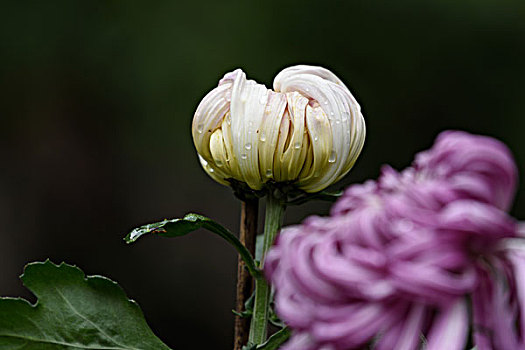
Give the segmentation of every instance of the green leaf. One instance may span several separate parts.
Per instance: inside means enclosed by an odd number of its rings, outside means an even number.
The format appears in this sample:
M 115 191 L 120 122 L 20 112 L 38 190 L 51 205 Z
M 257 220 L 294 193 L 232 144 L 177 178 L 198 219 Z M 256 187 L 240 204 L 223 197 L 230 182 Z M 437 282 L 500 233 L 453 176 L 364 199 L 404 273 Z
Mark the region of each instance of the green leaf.
M 255 350 L 257 349 L 257 345 L 255 344 L 250 343 L 246 344 L 246 345 L 242 347 L 242 350 Z
M 232 310 L 233 313 L 238 316 L 244 318 L 248 318 L 252 316 L 253 315 L 253 311 L 255 296 L 255 292 L 253 292 L 249 298 L 245 301 L 244 306 L 244 310 L 240 312 L 236 311 L 237 310 Z
M 157 338 L 149 328 L 139 307 L 134 301 L 129 300 L 118 284 L 104 277 L 98 276 L 87 276 L 78 268 L 64 263 L 56 265 L 49 261 L 28 264 L 21 278 L 24 284 L 39 299 L 34 306 L 22 298 L 0 298 L 0 349 L 41 350 L 73 349 L 124 350 L 169 350 L 170 348 Z
M 262 274 L 257 267 L 251 254 L 235 235 L 218 223 L 202 215 L 190 213 L 183 218 L 167 219 L 157 223 L 149 224 L 142 226 L 131 231 L 124 239 L 127 243 L 133 243 L 145 234 L 154 234 L 166 237 L 174 237 L 183 236 L 200 228 L 204 228 L 211 232 L 216 234 L 232 245 L 239 253 L 251 275 L 255 278 L 261 278 Z
M 280 328 L 286 327 L 283 321 L 279 319 L 274 310 L 273 306 L 271 306 L 269 312 L 269 322 L 273 325 Z
M 274 350 L 278 349 L 280 345 L 282 345 L 285 341 L 289 339 L 291 332 L 289 328 L 285 327 L 280 330 L 272 335 L 266 342 L 256 347 L 257 350 Z

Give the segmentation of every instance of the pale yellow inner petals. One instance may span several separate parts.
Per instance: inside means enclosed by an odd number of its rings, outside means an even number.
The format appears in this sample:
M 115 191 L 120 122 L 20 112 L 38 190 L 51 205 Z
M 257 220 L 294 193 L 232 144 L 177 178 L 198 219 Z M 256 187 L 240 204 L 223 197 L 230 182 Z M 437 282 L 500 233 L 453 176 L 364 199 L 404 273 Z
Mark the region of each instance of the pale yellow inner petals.
M 259 130 L 255 130 L 259 135 L 258 141 L 259 151 L 258 155 L 259 171 L 263 183 L 272 180 L 279 182 L 285 182 L 298 180 L 298 185 L 307 186 L 314 179 L 322 175 L 324 166 L 328 164 L 328 160 L 332 146 L 330 124 L 322 109 L 318 106 L 314 108 L 309 104 L 309 100 L 297 92 L 284 94 L 271 92 L 271 98 L 280 100 L 278 109 L 267 109 Z M 245 181 L 234 153 L 231 134 L 231 122 L 229 113 L 224 117 L 221 126 L 211 134 L 209 145 L 210 160 L 206 160 L 206 170 L 212 169 L 214 180 L 223 176 L 221 183 L 227 184 L 226 178 L 233 178 L 239 181 Z
M 319 106 L 313 107 L 307 105 L 306 121 L 307 129 L 309 130 L 312 164 L 307 173 L 301 175 L 297 184 L 306 190 L 304 191 L 314 191 L 316 186 L 312 187 L 316 179 L 323 175 L 327 168 L 328 161 L 332 148 L 331 126 L 327 117 L 323 111 Z

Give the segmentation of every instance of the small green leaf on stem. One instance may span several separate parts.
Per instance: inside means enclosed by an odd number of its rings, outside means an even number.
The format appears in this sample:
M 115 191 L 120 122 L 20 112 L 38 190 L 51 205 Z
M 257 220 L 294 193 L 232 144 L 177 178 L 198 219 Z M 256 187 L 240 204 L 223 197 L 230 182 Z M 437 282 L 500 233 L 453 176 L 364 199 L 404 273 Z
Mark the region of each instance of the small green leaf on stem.
M 235 235 L 218 223 L 208 218 L 198 214 L 190 213 L 182 218 L 170 219 L 166 219 L 160 222 L 144 225 L 131 231 L 124 239 L 128 243 L 133 243 L 141 237 L 147 234 L 154 234 L 166 237 L 176 237 L 183 236 L 200 228 L 204 228 L 211 232 L 216 234 L 225 240 L 236 249 L 245 263 L 248 270 L 254 278 L 259 278 L 262 276 L 261 272 L 257 267 L 251 254 Z
M 269 315 L 269 321 L 273 326 L 281 328 L 284 328 L 285 326 L 284 322 L 281 320 L 279 318 L 276 314 L 274 310 L 273 305 L 270 306 Z
M 285 327 L 280 330 L 272 335 L 266 342 L 256 347 L 257 350 L 274 350 L 280 348 L 278 347 L 290 338 L 291 332 L 289 328 Z
M 250 297 L 248 298 L 244 304 L 244 310 L 240 312 L 235 311 L 237 310 L 232 310 L 233 313 L 238 316 L 245 318 L 251 317 L 253 313 L 254 301 L 255 297 L 255 293 L 252 293 Z
M 233 314 L 242 318 L 250 318 L 252 316 L 253 312 L 254 311 L 249 311 L 247 310 L 239 312 L 233 309 L 231 310 Z
M 138 305 L 127 297 L 118 284 L 104 277 L 98 276 L 86 276 L 79 268 L 63 263 L 59 266 L 47 261 L 28 264 L 21 278 L 24 284 L 38 298 L 38 302 L 33 305 L 21 298 L 0 298 L 0 349 L 42 349 L 50 350 L 73 349 L 109 349 L 132 350 L 169 350 L 169 348 L 156 337 L 148 326 Z

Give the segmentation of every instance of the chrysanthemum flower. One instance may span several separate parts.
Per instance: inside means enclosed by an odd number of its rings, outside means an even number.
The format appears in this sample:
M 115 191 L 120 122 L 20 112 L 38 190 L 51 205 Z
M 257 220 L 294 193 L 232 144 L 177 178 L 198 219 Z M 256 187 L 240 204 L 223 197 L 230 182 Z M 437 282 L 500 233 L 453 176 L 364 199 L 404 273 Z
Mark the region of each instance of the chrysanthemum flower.
M 385 167 L 379 180 L 349 187 L 332 209 L 330 218 L 310 217 L 301 225 L 284 229 L 267 257 L 265 270 L 275 289 L 277 313 L 295 332 L 283 350 L 335 350 L 358 349 L 367 346 L 377 349 L 419 349 L 424 342 L 426 350 L 463 349 L 469 340 L 480 350 L 512 350 L 525 348 L 525 244 L 521 243 L 518 223 L 504 211 L 510 207 L 516 188 L 517 172 L 510 152 L 503 144 L 491 138 L 459 132 L 445 132 L 439 136 L 433 148 L 417 155 L 414 165 L 400 173 Z
M 286 68 L 277 75 L 274 81 L 274 92 L 263 85 L 247 79 L 245 73 L 238 69 L 225 75 L 217 87 L 208 93 L 200 103 L 194 116 L 192 128 L 193 140 L 203 168 L 213 179 L 222 184 L 230 186 L 230 179 L 247 184 L 252 190 L 260 190 L 266 182 L 288 182 L 307 192 L 317 192 L 342 178 L 353 166 L 363 146 L 365 137 L 365 124 L 359 105 L 343 82 L 325 68 L 300 65 Z

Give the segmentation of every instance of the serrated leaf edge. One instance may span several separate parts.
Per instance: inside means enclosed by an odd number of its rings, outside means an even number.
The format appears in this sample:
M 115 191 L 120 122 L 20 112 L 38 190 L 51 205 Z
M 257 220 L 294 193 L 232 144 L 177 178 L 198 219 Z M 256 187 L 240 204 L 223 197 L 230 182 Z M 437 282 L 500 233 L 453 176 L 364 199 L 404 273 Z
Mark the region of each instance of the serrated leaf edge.
M 26 303 L 30 308 L 35 309 L 39 306 L 40 299 L 34 293 L 26 284 L 24 281 L 28 268 L 35 266 L 42 266 L 49 265 L 55 268 L 59 269 L 63 267 L 72 268 L 81 272 L 84 281 L 87 282 L 94 280 L 101 280 L 105 283 L 110 283 L 114 287 L 124 296 L 125 300 L 138 310 L 143 315 L 139 305 L 135 300 L 129 298 L 122 287 L 116 282 L 107 277 L 99 275 L 87 275 L 82 269 L 75 265 L 71 265 L 63 261 L 59 264 L 56 264 L 48 258 L 42 262 L 31 262 L 25 265 L 23 272 L 19 277 L 21 279 L 22 283 L 37 299 L 34 304 L 23 298 L 19 297 L 0 297 L 0 301 L 5 300 L 20 301 Z M 91 323 L 111 340 L 111 341 L 119 347 L 100 347 L 94 348 L 86 347 L 79 344 L 73 344 L 36 339 L 28 337 L 22 337 L 8 334 L 0 335 L 0 337 L 9 337 L 29 340 L 29 341 L 46 344 L 54 344 L 92 350 L 145 350 L 147 349 L 136 348 L 123 345 L 114 340 L 111 336 L 100 330 L 98 326 L 72 308 L 73 312 L 74 311 Z M 68 300 L 64 298 L 65 301 L 69 304 Z M 150 330 L 155 337 L 157 336 Z

